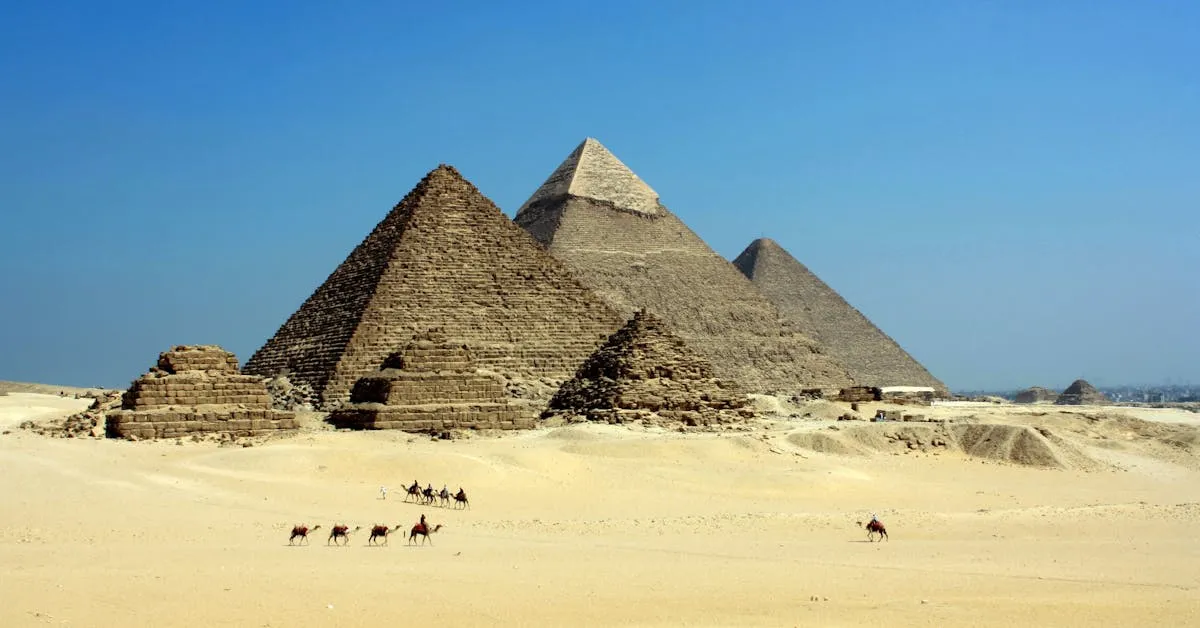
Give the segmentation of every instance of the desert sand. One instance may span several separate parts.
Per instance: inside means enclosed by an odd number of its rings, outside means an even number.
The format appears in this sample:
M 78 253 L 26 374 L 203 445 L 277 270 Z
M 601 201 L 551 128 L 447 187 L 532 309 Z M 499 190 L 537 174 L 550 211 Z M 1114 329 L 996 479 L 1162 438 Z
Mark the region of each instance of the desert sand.
M 443 441 L 397 432 L 338 432 L 311 423 L 297 434 L 233 447 L 204 442 L 48 438 L 17 427 L 20 421 L 80 410 L 88 401 L 33 394 L 0 395 L 0 626 L 354 626 L 375 625 L 864 626 L 1004 626 L 1193 625 L 1200 621 L 1200 544 L 1194 538 L 1200 503 L 1199 415 L 1181 410 L 950 405 L 908 410 L 953 421 L 973 449 L 932 445 L 928 435 L 950 426 L 834 421 L 844 405 L 819 402 L 801 408 L 759 399 L 777 413 L 745 432 L 685 433 L 650 426 L 572 425 Z M 405 503 L 403 487 L 415 481 L 468 491 L 469 511 Z M 404 532 L 423 514 L 443 528 L 425 546 L 408 546 Z M 325 545 L 329 527 L 336 522 L 363 527 L 344 548 Z M 887 524 L 891 540 L 871 543 L 859 525 L 874 511 Z M 402 526 L 385 547 L 369 547 L 366 530 L 375 523 Z M 321 525 L 306 546 L 288 546 L 289 530 L 294 524 Z M 974 424 L 1013 426 L 976 439 Z

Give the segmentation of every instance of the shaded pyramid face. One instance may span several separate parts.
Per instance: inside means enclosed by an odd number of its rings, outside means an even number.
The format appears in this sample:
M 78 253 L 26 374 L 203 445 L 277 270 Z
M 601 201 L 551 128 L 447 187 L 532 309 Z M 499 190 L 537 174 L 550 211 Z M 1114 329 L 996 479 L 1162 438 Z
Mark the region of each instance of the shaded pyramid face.
M 515 221 L 536 238 L 589 288 L 626 317 L 643 308 L 660 317 L 671 329 L 712 364 L 718 377 L 739 382 L 748 392 L 794 392 L 804 387 L 838 388 L 852 384 L 849 375 L 810 338 L 793 332 L 782 322 L 778 310 L 727 260 L 718 255 L 660 202 L 657 194 L 598 142 L 589 138 L 573 151 L 518 212 Z
M 511 376 L 534 376 L 565 379 L 623 320 L 586 288 L 452 167 L 442 165 L 428 174 L 383 220 L 262 348 L 247 362 L 244 372 L 265 375 L 287 372 L 291 379 L 308 382 L 321 397 L 323 405 L 348 400 L 351 387 L 358 378 L 378 369 L 388 356 L 431 328 L 440 328 L 450 341 L 467 344 L 479 367 Z
M 946 386 L 934 377 L 893 340 L 779 245 L 767 238 L 755 241 L 734 260 L 734 265 L 799 329 L 816 338 L 834 358 L 844 365 L 857 384 L 869 386 L 928 386 L 946 392 Z
M 614 334 L 584 362 L 571 380 L 565 382 L 549 403 L 550 408 L 584 412 L 597 409 L 681 410 L 686 411 L 736 409 L 746 405 L 750 402 L 737 384 L 716 379 L 711 365 L 681 339 L 671 333 L 663 322 L 645 311 L 638 311 L 628 323 Z

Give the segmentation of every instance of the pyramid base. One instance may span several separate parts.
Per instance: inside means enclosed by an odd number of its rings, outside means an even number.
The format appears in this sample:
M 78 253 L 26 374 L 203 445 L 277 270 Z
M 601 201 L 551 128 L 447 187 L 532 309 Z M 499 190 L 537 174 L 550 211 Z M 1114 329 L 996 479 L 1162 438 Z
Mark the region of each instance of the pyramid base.
M 518 409 L 503 403 L 481 403 L 410 406 L 385 406 L 374 404 L 362 404 L 335 410 L 327 420 L 338 428 L 361 429 L 392 429 L 418 433 L 436 433 L 457 429 L 498 429 L 505 430 L 532 429 L 535 425 L 534 419 Z
M 109 413 L 106 417 L 106 433 L 109 437 L 146 439 L 163 438 L 176 438 L 198 434 L 209 434 L 224 433 L 239 437 L 257 436 L 298 429 L 294 413 L 267 409 L 230 408 L 226 406 L 199 405 L 190 407 L 174 407 L 150 410 L 122 410 Z

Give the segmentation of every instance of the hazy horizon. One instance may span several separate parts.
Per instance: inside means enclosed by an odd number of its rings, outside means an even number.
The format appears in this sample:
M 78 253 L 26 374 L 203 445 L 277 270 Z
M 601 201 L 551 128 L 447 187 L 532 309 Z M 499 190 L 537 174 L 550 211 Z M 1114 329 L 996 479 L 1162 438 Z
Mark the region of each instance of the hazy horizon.
M 1080 377 L 1100 386 L 1200 380 L 1200 296 L 1194 275 L 1200 268 L 1200 118 L 1200 6 L 1184 3 L 930 3 L 915 7 L 874 1 L 808 9 L 792 3 L 669 2 L 498 6 L 466 3 L 407 10 L 391 3 L 358 3 L 352 11 L 313 3 L 93 4 L 68 2 L 8 6 L 0 23 L 0 108 L 3 302 L 0 312 L 0 380 L 125 387 L 174 344 L 220 344 L 245 362 L 428 170 L 450 162 L 510 216 L 585 136 L 596 137 L 661 195 L 661 201 L 728 260 L 760 236 L 776 240 L 955 391 L 1064 387 Z

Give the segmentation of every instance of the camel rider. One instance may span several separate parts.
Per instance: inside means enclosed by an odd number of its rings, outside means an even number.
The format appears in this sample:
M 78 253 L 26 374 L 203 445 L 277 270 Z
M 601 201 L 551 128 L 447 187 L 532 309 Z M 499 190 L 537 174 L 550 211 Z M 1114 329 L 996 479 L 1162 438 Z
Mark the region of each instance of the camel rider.
M 870 514 L 870 523 L 879 523 L 879 521 L 876 515 L 877 514 L 873 512 L 871 513 Z
M 420 517 L 419 526 L 421 531 L 427 531 L 426 521 L 426 517 L 423 513 Z
M 412 492 L 416 490 L 419 490 L 419 481 L 415 480 L 414 479 L 414 483 L 408 488 L 409 492 Z

